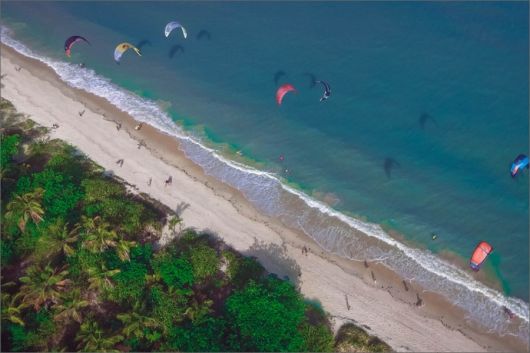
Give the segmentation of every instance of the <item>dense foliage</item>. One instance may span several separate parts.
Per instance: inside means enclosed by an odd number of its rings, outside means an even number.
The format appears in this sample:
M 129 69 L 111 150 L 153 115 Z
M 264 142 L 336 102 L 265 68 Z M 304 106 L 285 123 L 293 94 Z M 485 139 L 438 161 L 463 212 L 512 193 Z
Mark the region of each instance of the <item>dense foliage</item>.
M 47 141 L 34 127 L 26 128 L 20 123 L 7 126 L 2 133 L 2 274 L 2 347 L 4 351 L 153 351 L 333 351 L 333 338 L 325 315 L 312 305 L 307 303 L 291 284 L 266 273 L 260 264 L 251 258 L 244 257 L 207 235 L 184 229 L 172 243 L 157 251 L 151 242 L 168 221 L 166 212 L 148 201 L 127 193 L 123 185 L 104 175 L 99 167 L 60 141 Z

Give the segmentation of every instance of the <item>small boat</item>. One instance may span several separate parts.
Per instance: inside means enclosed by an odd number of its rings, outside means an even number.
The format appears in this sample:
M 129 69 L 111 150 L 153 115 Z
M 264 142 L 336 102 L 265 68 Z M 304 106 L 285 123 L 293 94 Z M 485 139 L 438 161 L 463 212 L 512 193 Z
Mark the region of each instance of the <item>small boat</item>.
M 486 259 L 487 257 L 493 250 L 492 246 L 486 242 L 482 241 L 476 247 L 471 257 L 470 262 L 470 267 L 475 271 L 479 271 L 480 268 L 483 263 Z

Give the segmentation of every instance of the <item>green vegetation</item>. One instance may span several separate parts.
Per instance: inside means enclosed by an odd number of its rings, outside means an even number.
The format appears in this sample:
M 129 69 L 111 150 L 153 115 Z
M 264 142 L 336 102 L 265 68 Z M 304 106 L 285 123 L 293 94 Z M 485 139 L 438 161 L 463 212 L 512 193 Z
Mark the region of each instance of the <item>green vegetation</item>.
M 336 351 L 341 352 L 391 352 L 392 350 L 390 346 L 389 346 L 378 338 L 367 333 L 361 328 L 350 323 L 348 324 L 344 324 L 338 331 L 335 345 Z
M 17 123 L 13 117 L 16 113 L 8 101 L 2 100 L 2 205 L 2 297 L 2 346 L 4 351 L 328 351 L 334 350 L 332 335 L 326 315 L 312 304 L 307 303 L 291 284 L 268 274 L 255 259 L 242 256 L 208 235 L 182 228 L 182 220 L 144 197 L 128 194 L 122 184 L 104 175 L 99 167 L 64 143 L 45 139 L 45 129 L 36 127 L 27 121 Z M 156 252 L 152 242 L 167 222 L 172 232 L 178 235 L 175 240 Z

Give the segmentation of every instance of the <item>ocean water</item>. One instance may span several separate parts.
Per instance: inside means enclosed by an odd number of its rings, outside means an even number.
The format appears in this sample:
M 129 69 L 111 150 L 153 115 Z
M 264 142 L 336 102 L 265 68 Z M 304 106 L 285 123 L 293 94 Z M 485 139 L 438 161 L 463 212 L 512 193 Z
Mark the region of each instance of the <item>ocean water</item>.
M 185 153 L 210 174 L 237 188 L 262 211 L 306 232 L 327 250 L 352 259 L 381 261 L 402 275 L 446 296 L 460 307 L 469 310 L 469 318 L 499 332 L 527 337 L 529 261 L 528 171 L 514 180 L 509 175 L 509 165 L 516 155 L 529 152 L 528 69 L 528 2 L 435 3 L 409 2 L 296 3 L 116 2 L 2 2 L 2 42 L 49 64 L 69 84 L 103 96 L 132 115 L 182 139 Z M 494 290 L 478 280 L 464 264 L 477 243 L 485 239 L 495 248 L 482 271 L 500 287 Z M 113 48 L 123 40 L 141 46 L 142 58 L 127 52 L 119 65 L 113 62 Z M 287 95 L 281 108 L 273 100 L 277 83 L 291 82 L 299 92 Z M 93 45 L 76 44 L 68 61 L 63 52 L 64 38 L 76 34 L 85 36 Z M 509 306 L 524 322 L 514 333 L 501 315 L 501 305 Z M 321 86 L 311 86 L 311 75 L 331 83 L 332 98 L 320 104 Z M 163 35 L 164 25 L 178 19 L 188 30 L 188 40 L 177 29 L 167 40 Z M 400 234 L 399 241 L 387 235 L 391 230 Z M 211 39 L 196 37 L 202 31 L 208 31 Z M 87 64 L 84 70 L 66 62 Z M 421 127 L 421 116 L 430 116 Z

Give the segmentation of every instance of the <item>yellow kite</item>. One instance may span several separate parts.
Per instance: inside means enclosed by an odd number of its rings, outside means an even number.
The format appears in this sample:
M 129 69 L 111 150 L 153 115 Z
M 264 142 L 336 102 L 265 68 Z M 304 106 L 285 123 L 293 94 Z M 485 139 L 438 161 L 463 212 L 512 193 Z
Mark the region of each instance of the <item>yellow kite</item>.
M 140 57 L 141 55 L 139 49 L 137 48 L 133 45 L 129 43 L 125 42 L 118 44 L 115 49 L 114 54 L 114 59 L 118 64 L 122 56 L 128 49 L 133 49 Z

